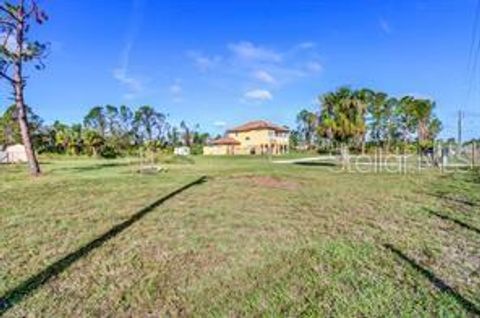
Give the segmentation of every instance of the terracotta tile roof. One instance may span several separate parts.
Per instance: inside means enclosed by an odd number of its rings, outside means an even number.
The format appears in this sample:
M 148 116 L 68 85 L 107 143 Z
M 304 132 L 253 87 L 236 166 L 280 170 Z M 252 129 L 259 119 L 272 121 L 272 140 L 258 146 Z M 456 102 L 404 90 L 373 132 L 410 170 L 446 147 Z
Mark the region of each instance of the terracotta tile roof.
M 256 130 L 268 129 L 273 130 L 277 132 L 289 132 L 289 129 L 286 128 L 263 120 L 260 120 L 256 121 L 252 121 L 228 130 L 228 132 L 243 132 L 247 131 Z
M 215 145 L 240 145 L 240 142 L 232 138 L 226 137 L 222 138 L 220 138 L 213 141 L 212 144 Z

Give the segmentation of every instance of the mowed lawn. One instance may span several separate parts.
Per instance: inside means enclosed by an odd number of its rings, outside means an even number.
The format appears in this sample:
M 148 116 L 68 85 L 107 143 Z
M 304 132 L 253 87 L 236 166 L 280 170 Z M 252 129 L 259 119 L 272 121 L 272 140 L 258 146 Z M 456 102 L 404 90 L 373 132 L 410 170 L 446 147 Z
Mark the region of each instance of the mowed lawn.
M 152 316 L 328 316 L 351 317 L 474 316 L 480 313 L 480 178 L 475 173 L 446 175 L 431 171 L 404 175 L 383 173 L 339 173 L 330 166 L 273 164 L 266 158 L 214 158 L 194 157 L 193 162 L 173 161 L 167 164 L 168 172 L 151 175 L 136 174 L 138 167 L 127 160 L 43 160 L 44 177 L 32 179 L 26 175 L 24 167 L 0 166 L 0 313 L 7 317 Z

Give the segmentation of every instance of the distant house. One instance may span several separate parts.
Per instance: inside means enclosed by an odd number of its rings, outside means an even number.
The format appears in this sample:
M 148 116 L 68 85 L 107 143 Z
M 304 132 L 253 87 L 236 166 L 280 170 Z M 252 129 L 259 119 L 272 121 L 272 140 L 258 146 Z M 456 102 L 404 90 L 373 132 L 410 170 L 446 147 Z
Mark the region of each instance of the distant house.
M 240 147 L 241 143 L 235 139 L 227 137 L 225 137 L 213 141 L 210 145 L 204 147 L 203 150 L 203 154 L 206 155 L 232 155 L 236 153 L 236 148 Z
M 28 161 L 26 153 L 25 148 L 24 146 L 20 144 L 16 144 L 16 145 L 7 146 L 2 152 L 0 146 L 0 163 L 21 163 L 26 162 Z
M 288 153 L 289 149 L 289 128 L 271 123 L 267 121 L 260 120 L 246 123 L 242 125 L 227 130 L 225 137 L 215 140 L 209 145 L 204 147 L 204 155 L 263 155 L 270 154 L 275 155 Z

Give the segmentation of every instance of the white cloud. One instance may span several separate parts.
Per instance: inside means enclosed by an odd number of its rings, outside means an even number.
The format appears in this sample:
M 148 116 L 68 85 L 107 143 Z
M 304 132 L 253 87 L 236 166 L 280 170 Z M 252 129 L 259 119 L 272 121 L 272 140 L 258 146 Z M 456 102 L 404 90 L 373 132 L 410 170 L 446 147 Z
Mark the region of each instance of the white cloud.
M 392 31 L 391 27 L 387 20 L 383 19 L 385 18 L 380 18 L 379 21 L 379 25 L 382 31 L 387 34 L 390 34 Z
M 272 100 L 276 89 L 316 76 L 323 70 L 323 66 L 320 62 L 321 56 L 317 50 L 317 44 L 313 42 L 302 42 L 296 43 L 277 51 L 262 43 L 244 41 L 227 44 L 223 53 L 217 51 L 218 55 L 205 55 L 196 50 L 187 51 L 187 57 L 192 60 L 195 67 L 200 71 L 211 71 L 203 75 L 208 77 L 209 84 L 230 93 L 237 94 L 240 90 L 241 102 L 262 101 Z M 269 90 L 259 89 L 254 89 L 246 92 L 245 88 L 257 88 L 262 87 Z
M 113 70 L 113 77 L 121 83 L 126 86 L 130 92 L 129 95 L 134 95 L 143 91 L 143 85 L 141 81 L 133 77 L 128 75 L 126 67 L 121 67 Z
M 260 81 L 265 83 L 272 84 L 276 83 L 276 79 L 268 72 L 264 70 L 258 70 L 253 73 L 254 78 Z
M 221 61 L 221 57 L 217 55 L 209 57 L 199 52 L 193 51 L 189 51 L 188 53 L 187 51 L 187 56 L 193 60 L 195 67 L 197 67 L 200 71 L 205 72 L 215 67 Z
M 260 101 L 265 101 L 272 100 L 273 98 L 272 94 L 267 90 L 261 89 L 256 89 L 248 91 L 244 94 L 244 96 L 245 98 L 249 100 Z
M 134 0 L 130 19 L 127 30 L 125 45 L 121 53 L 120 60 L 120 66 L 114 69 L 112 73 L 114 79 L 118 81 L 127 88 L 128 92 L 124 94 L 124 99 L 132 99 L 144 90 L 143 84 L 141 80 L 131 75 L 128 71 L 130 67 L 131 53 L 138 32 L 143 19 L 143 9 L 145 4 L 145 0 Z
M 232 43 L 228 45 L 229 50 L 233 52 L 236 57 L 243 60 L 252 61 L 257 61 L 272 62 L 279 63 L 282 59 L 281 54 L 272 50 L 259 46 L 254 45 L 253 43 L 244 41 L 245 42 Z
M 312 61 L 308 63 L 307 63 L 306 67 L 308 71 L 315 73 L 321 72 L 323 70 L 323 66 L 318 62 L 316 61 Z

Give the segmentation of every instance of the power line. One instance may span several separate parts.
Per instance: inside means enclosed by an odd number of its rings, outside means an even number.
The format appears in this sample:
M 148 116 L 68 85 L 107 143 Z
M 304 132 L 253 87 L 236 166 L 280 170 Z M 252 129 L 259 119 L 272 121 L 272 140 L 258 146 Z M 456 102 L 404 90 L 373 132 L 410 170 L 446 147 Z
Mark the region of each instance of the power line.
M 469 53 L 468 59 L 467 70 L 467 84 L 468 86 L 466 99 L 465 104 L 469 102 L 475 80 L 478 63 L 478 59 L 480 52 L 480 41 L 477 41 L 478 33 L 480 18 L 480 0 L 477 0 L 477 2 L 473 24 L 472 30 L 472 34 Z
M 465 113 L 462 109 L 466 109 L 472 97 L 473 91 L 476 90 L 477 78 L 477 74 L 480 51 L 479 31 L 480 15 L 480 0 L 477 0 L 472 28 L 472 33 L 470 43 L 470 48 L 469 50 L 466 76 L 467 84 L 466 82 L 467 88 L 466 97 L 464 103 L 460 107 L 458 111 L 457 128 L 457 143 L 459 147 L 458 151 L 460 151 L 462 142 L 464 125 Z M 470 112 L 469 111 L 468 116 L 476 117 L 478 115 Z
M 477 2 L 472 30 L 472 35 L 471 40 L 469 53 L 467 70 L 470 69 L 474 52 L 475 43 L 477 38 L 478 24 L 480 16 L 480 1 L 477 1 Z

